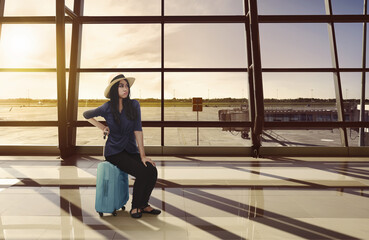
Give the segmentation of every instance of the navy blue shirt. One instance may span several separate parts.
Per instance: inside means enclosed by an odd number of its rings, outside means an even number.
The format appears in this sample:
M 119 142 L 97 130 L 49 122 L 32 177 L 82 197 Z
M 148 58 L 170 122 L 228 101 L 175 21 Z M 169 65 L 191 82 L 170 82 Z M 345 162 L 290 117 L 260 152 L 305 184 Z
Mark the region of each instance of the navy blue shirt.
M 99 116 L 105 118 L 107 124 L 110 130 L 107 142 L 106 142 L 104 155 L 109 156 L 117 154 L 125 150 L 130 153 L 139 153 L 134 133 L 134 131 L 142 131 L 141 114 L 139 102 L 136 100 L 132 100 L 133 107 L 137 110 L 137 119 L 133 121 L 134 120 L 129 120 L 126 116 L 124 108 L 120 114 L 120 126 L 115 122 L 113 115 L 111 111 L 111 102 L 109 101 L 97 108 L 83 112 L 83 116 L 87 119 Z

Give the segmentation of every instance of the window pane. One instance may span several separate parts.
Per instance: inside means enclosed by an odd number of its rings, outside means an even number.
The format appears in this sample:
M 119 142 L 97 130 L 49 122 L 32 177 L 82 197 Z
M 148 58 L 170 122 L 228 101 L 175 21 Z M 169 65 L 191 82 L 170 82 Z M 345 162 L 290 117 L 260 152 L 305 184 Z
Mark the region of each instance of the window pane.
M 342 90 L 345 106 L 345 113 L 347 121 L 360 121 L 360 103 L 361 99 L 362 77 L 362 73 L 352 73 L 346 72 L 348 73 L 341 73 Z M 369 116 L 369 109 L 368 105 L 369 93 L 369 89 L 367 85 L 369 81 L 368 79 L 366 79 L 366 87 L 365 98 L 367 99 L 366 106 L 366 112 L 365 116 L 368 116 Z M 369 121 L 366 117 L 365 117 L 364 121 Z M 368 78 L 368 73 L 366 77 Z
M 261 53 L 262 65 L 264 68 L 291 67 L 310 67 L 327 68 L 332 67 L 331 56 L 328 34 L 327 24 L 315 23 L 304 23 L 300 24 L 260 24 L 260 35 Z
M 72 25 L 70 24 L 66 24 L 65 27 L 65 56 L 66 68 L 69 68 L 70 66 L 71 49 L 72 31 Z M 69 75 L 68 72 L 66 73 L 67 77 Z M 56 45 L 56 42 L 55 43 Z
M 241 112 L 241 107 L 247 108 L 248 100 L 248 86 L 247 73 L 228 73 L 223 72 L 219 73 L 165 73 L 164 95 L 165 99 L 165 121 L 197 121 L 197 112 L 193 111 L 192 102 L 193 97 L 202 97 L 202 110 L 198 115 L 198 121 L 220 121 L 219 112 L 229 110 L 236 108 Z M 243 121 L 247 121 L 247 119 L 238 119 Z
M 0 127 L 0 145 L 37 145 L 56 146 L 58 143 L 58 131 L 57 127 Z
M 56 68 L 56 39 L 55 26 L 53 25 L 40 24 L 36 25 L 26 24 L 3 24 L 1 29 L 0 48 L 0 68 Z
M 135 77 L 136 79 L 133 86 L 132 84 L 130 99 L 136 99 L 140 102 L 141 110 L 141 115 L 142 121 L 161 120 L 161 108 L 160 99 L 161 95 L 160 91 L 161 87 L 160 73 L 123 73 L 127 77 Z M 83 116 L 83 112 L 90 109 L 98 107 L 108 100 L 104 96 L 104 91 L 108 84 L 110 75 L 115 73 L 81 73 L 80 76 L 79 99 L 78 120 L 85 120 Z M 99 120 L 104 120 L 101 118 L 96 118 Z
M 55 16 L 56 12 L 56 8 L 55 1 L 51 0 L 5 0 L 4 16 Z
M 263 80 L 264 96 L 265 118 L 266 121 L 282 121 L 286 122 L 291 121 L 337 121 L 337 112 L 333 78 L 332 73 L 263 73 Z
M 250 138 L 246 139 L 241 137 L 241 132 L 230 132 L 226 131 L 221 128 L 165 128 L 164 135 L 165 133 L 165 146 L 217 146 L 221 147 L 226 146 L 250 146 L 251 142 Z
M 0 120 L 5 121 L 32 121 L 53 120 L 57 120 L 57 102 L 56 100 L 57 94 L 56 73 L 8 73 L 4 72 L 0 74 L 0 83 L 2 87 L 0 90 Z
M 77 146 L 102 146 L 105 144 L 105 140 L 103 138 L 102 131 L 99 129 L 95 127 L 81 127 L 77 128 L 77 138 L 76 142 Z M 151 128 L 145 127 L 143 128 L 144 138 L 144 145 L 147 146 L 160 146 L 161 144 L 161 129 L 159 128 Z
M 161 36 L 160 24 L 153 25 L 155 24 L 147 25 L 143 24 L 117 25 L 105 24 L 97 25 L 91 24 L 83 26 L 82 50 L 81 57 L 81 66 L 85 68 L 116 68 L 149 67 L 151 68 L 160 67 L 161 60 L 161 44 L 160 40 Z
M 361 85 L 362 73 L 358 72 L 342 72 L 340 73 L 342 88 L 342 92 L 343 98 L 345 102 L 356 102 L 360 101 L 361 95 Z
M 281 129 L 264 130 L 262 136 L 262 146 L 274 146 L 305 147 L 342 147 L 341 142 L 340 133 L 339 129 L 333 128 L 331 129 L 313 129 L 295 130 L 287 129 L 279 130 Z
M 314 99 L 335 99 L 335 95 L 333 79 L 333 73 L 263 73 L 263 81 L 264 99 L 276 99 L 280 100 L 289 99 L 299 99 L 308 98 L 309 100 Z
M 363 6 L 364 0 L 349 0 L 351 1 L 343 0 L 332 0 L 332 4 L 333 14 L 363 14 Z
M 133 0 L 112 0 L 108 1 L 94 0 L 88 0 L 84 2 L 84 15 L 87 16 L 127 16 L 150 15 L 161 15 L 161 0 L 139 0 L 141 1 Z
M 165 15 L 244 15 L 244 9 L 243 0 L 165 0 Z
M 242 68 L 246 67 L 246 51 L 245 28 L 245 24 L 165 24 L 165 67 L 175 67 L 188 68 L 192 67 L 201 68 Z
M 65 0 L 65 4 L 69 9 L 74 10 L 74 0 Z
M 304 0 L 258 0 L 258 11 L 260 15 L 325 15 L 325 9 L 324 0 L 310 0 L 308 1 Z
M 355 147 L 359 146 L 359 128 L 347 128 L 347 133 L 349 146 L 351 146 Z M 366 141 L 365 140 L 366 134 L 369 137 L 369 133 L 364 133 L 364 146 L 369 146 L 369 141 Z M 369 140 L 369 138 L 367 139 Z
M 357 68 L 362 68 L 362 41 L 363 23 L 335 23 L 335 27 L 337 46 L 339 67 L 346 68 L 354 67 Z

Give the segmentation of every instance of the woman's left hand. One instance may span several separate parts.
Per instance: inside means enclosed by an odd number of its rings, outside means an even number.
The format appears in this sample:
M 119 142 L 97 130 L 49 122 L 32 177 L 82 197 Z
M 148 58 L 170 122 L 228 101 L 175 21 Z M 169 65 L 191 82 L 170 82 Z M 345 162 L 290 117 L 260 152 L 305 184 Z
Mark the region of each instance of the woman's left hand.
M 154 161 L 152 161 L 152 159 L 147 157 L 143 157 L 141 158 L 143 163 L 145 166 L 146 168 L 147 166 L 146 162 L 147 164 L 147 162 L 151 163 L 155 168 L 156 166 L 156 165 Z

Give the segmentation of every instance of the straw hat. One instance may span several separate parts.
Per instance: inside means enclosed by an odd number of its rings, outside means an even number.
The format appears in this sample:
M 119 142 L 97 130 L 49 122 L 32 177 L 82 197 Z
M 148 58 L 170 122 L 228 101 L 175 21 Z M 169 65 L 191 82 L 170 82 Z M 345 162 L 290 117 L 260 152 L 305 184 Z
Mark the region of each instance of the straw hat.
M 131 77 L 125 77 L 124 74 L 120 73 L 116 74 L 114 74 L 109 77 L 109 83 L 104 92 L 104 96 L 107 98 L 110 98 L 110 90 L 113 85 L 118 82 L 124 79 L 126 79 L 128 81 L 129 87 L 133 87 L 132 86 L 135 80 L 135 78 Z

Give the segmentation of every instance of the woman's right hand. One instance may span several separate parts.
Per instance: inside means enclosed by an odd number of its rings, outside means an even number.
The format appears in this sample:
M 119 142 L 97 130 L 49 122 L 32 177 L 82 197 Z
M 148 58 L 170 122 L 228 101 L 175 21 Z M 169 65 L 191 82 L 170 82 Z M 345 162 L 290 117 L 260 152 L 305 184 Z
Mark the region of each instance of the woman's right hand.
M 110 130 L 108 126 L 106 126 L 103 130 L 104 138 L 110 134 Z

